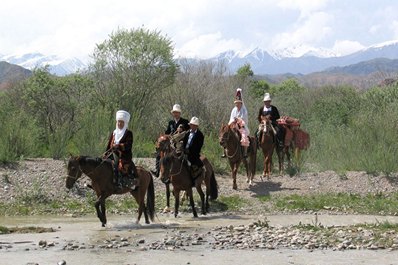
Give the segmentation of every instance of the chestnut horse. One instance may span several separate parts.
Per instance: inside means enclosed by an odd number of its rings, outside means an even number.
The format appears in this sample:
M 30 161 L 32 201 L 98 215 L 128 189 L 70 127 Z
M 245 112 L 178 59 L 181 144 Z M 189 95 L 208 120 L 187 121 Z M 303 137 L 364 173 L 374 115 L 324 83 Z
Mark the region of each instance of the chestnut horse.
M 165 155 L 170 153 L 172 152 L 171 139 L 170 135 L 162 134 L 158 137 L 158 138 L 155 144 L 156 150 L 156 151 L 159 155 L 160 159 L 164 157 Z M 166 189 L 166 208 L 162 211 L 165 212 L 170 212 L 170 182 L 164 182 Z
M 163 182 L 170 182 L 173 186 L 173 192 L 175 199 L 175 209 L 174 214 L 177 218 L 180 201 L 180 192 L 185 191 L 190 203 L 194 217 L 198 217 L 194 204 L 192 188 L 193 184 L 196 188 L 199 194 L 201 201 L 201 213 L 206 214 L 209 210 L 209 200 L 215 200 L 218 196 L 218 186 L 215 177 L 214 171 L 212 166 L 206 157 L 202 156 L 201 157 L 205 170 L 204 174 L 196 178 L 193 183 L 190 175 L 190 170 L 186 162 L 174 152 L 163 157 L 160 161 L 160 177 Z M 202 182 L 205 182 L 206 188 L 206 197 L 203 192 L 202 187 Z
M 263 177 L 269 179 L 272 172 L 272 158 L 275 147 L 275 133 L 273 128 L 269 119 L 266 119 L 260 124 L 259 129 L 259 145 L 263 153 L 264 157 L 264 164 Z
M 231 126 L 222 124 L 219 133 L 219 141 L 220 145 L 226 149 L 226 155 L 228 159 L 232 172 L 233 184 L 233 189 L 237 190 L 236 176 L 240 165 L 243 160 L 245 166 L 247 175 L 247 184 L 252 185 L 253 178 L 255 177 L 256 165 L 257 145 L 254 137 L 250 136 L 250 144 L 248 152 L 249 157 L 249 161 L 243 157 L 240 141 L 240 135 L 238 130 Z
M 129 192 L 135 199 L 138 205 L 138 216 L 136 222 L 137 224 L 141 217 L 142 213 L 144 213 L 146 223 L 149 224 L 148 213 L 151 220 L 153 222 L 155 210 L 155 204 L 154 185 L 151 173 L 139 166 L 136 167 L 137 171 L 136 173 L 139 179 L 139 187 L 134 190 L 125 187 L 120 190 L 116 188 L 113 181 L 114 177 L 114 173 L 112 164 L 110 160 L 104 160 L 100 158 L 95 158 L 84 156 L 70 157 L 67 167 L 68 176 L 66 180 L 66 186 L 68 189 L 72 188 L 75 182 L 81 177 L 83 173 L 90 178 L 92 182 L 91 186 L 97 196 L 97 200 L 95 204 L 97 215 L 101 222 L 104 228 L 107 222 L 106 216 L 105 199 L 114 194 L 123 194 Z M 144 200 L 147 193 L 147 201 L 145 206 L 145 200 Z

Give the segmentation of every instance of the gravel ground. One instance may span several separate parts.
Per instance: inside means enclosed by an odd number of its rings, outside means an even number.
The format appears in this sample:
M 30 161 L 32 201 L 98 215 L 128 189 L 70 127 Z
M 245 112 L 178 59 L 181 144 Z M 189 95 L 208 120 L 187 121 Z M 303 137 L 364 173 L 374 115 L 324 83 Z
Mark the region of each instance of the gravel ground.
M 398 184 L 394 181 L 397 177 L 376 176 L 370 175 L 363 172 L 347 172 L 343 175 L 330 171 L 325 172 L 311 173 L 302 173 L 301 175 L 291 177 L 287 175 L 281 176 L 275 176 L 268 180 L 262 180 L 258 174 L 255 178 L 255 184 L 249 187 L 246 181 L 246 177 L 242 175 L 238 175 L 238 190 L 232 190 L 232 178 L 228 175 L 215 175 L 218 182 L 220 196 L 229 196 L 236 195 L 250 202 L 251 212 L 256 209 L 260 211 L 265 206 L 260 201 L 254 198 L 260 195 L 282 195 L 299 194 L 332 193 L 352 193 L 356 194 L 379 193 L 389 193 L 396 192 Z M 65 187 L 66 170 L 65 161 L 46 159 L 28 159 L 17 164 L 7 165 L 0 166 L 0 202 L 8 202 L 15 200 L 16 196 L 25 192 L 39 190 L 52 199 L 61 199 L 69 197 L 75 197 L 81 199 L 85 199 L 83 195 L 89 190 L 85 185 L 91 182 L 86 176 L 81 178 L 72 192 L 68 191 Z M 154 169 L 154 159 L 138 159 L 135 161 L 137 165 L 142 165 L 148 169 Z M 164 194 L 164 184 L 155 178 L 155 184 L 156 194 Z M 113 196 L 114 200 L 122 196 Z

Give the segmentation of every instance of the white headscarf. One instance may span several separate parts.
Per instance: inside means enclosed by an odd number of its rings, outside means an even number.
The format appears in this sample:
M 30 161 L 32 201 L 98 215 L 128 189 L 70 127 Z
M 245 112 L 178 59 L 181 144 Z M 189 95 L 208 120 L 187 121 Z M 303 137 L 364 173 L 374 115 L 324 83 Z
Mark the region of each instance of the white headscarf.
M 127 111 L 121 110 L 120 110 L 116 112 L 116 121 L 122 120 L 123 122 L 124 120 L 124 127 L 121 129 L 119 129 L 116 123 L 116 128 L 113 133 L 114 135 L 114 140 L 115 144 L 119 144 L 120 141 L 124 135 L 127 129 L 129 120 L 130 120 L 130 115 Z

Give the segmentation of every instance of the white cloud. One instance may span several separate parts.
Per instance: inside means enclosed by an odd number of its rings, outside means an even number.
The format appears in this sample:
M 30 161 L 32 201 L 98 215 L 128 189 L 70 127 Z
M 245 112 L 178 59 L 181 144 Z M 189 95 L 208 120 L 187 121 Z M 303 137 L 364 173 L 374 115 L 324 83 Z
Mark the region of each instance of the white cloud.
M 337 40 L 337 42 L 336 40 L 332 49 L 335 53 L 341 56 L 347 55 L 358 51 L 366 47 L 356 41 L 344 40 Z
M 244 47 L 243 43 L 237 39 L 224 39 L 220 31 L 219 32 L 201 35 L 185 43 L 178 51 L 178 56 L 187 57 L 202 57 L 202 58 L 215 56 L 216 55 L 227 50 L 242 50 Z
M 279 34 L 276 34 L 272 41 L 271 46 L 275 49 L 281 49 L 296 46 L 310 45 L 311 46 L 319 44 L 327 37 L 332 34 L 333 30 L 330 25 L 333 21 L 333 17 L 325 12 L 316 12 L 307 17 L 307 19 L 295 25 L 291 31 L 284 32 Z
M 398 20 L 394 20 L 391 24 L 391 26 L 390 27 L 394 35 L 394 39 L 398 39 Z
M 243 52 L 257 47 L 273 50 L 294 46 L 311 47 L 331 47 L 344 53 L 359 48 L 363 42 L 369 45 L 398 37 L 398 4 L 390 0 L 378 0 L 376 5 L 372 0 L 364 0 L 359 3 L 330 0 L 216 0 L 143 0 L 73 0 L 65 1 L 43 0 L 2 0 L 0 11 L 0 54 L 8 54 L 26 52 L 38 52 L 68 56 L 86 56 L 92 53 L 96 43 L 104 41 L 110 33 L 118 28 L 135 28 L 143 26 L 152 30 L 156 29 L 171 39 L 178 53 L 199 57 L 209 57 L 226 50 L 235 49 Z

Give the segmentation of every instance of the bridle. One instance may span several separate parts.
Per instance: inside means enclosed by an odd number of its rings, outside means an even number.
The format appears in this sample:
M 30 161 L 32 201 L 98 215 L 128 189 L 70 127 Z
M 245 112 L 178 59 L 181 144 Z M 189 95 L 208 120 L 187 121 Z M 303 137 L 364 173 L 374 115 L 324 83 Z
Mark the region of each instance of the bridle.
M 231 133 L 233 133 L 231 128 L 228 125 L 228 129 L 227 134 L 228 132 L 227 138 L 226 136 L 224 140 L 224 134 L 225 136 L 226 132 L 225 133 L 223 128 L 222 130 L 222 137 L 220 137 L 220 142 L 221 140 L 226 143 L 229 141 L 229 140 L 231 136 Z M 233 154 L 233 155 L 230 155 L 226 154 L 227 158 L 231 158 L 235 157 L 235 154 L 236 155 L 238 151 L 240 146 L 239 147 L 239 142 Z
M 79 178 L 78 173 L 79 175 L 79 171 L 82 175 L 83 173 L 88 176 L 93 173 L 93 172 L 97 170 L 97 168 L 101 166 L 104 162 L 107 159 L 102 159 L 101 163 L 94 168 L 94 169 L 87 173 L 84 173 L 82 169 L 81 168 L 79 161 L 80 160 L 76 160 L 78 164 L 78 170 L 77 168 L 75 176 L 71 176 L 68 174 L 67 178 L 70 178 L 75 180 L 75 181 Z
M 168 174 L 168 176 L 166 180 L 162 180 L 165 181 L 166 181 L 170 179 L 170 176 L 177 175 L 181 174 L 184 162 L 185 161 L 181 161 L 181 165 L 179 171 L 178 171 L 174 173 L 171 172 L 173 167 L 174 161 L 173 163 L 173 159 L 170 164 L 170 168 Z M 178 157 L 175 157 L 173 153 L 172 155 L 174 159 L 178 159 Z

